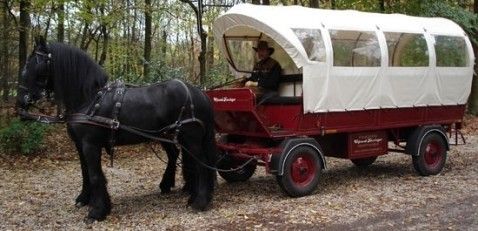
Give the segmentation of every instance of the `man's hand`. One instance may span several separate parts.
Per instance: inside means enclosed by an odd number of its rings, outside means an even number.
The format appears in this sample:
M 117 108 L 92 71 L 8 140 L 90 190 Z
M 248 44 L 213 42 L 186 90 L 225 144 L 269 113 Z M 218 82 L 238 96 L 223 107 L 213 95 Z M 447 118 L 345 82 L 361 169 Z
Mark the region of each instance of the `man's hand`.
M 251 81 L 247 81 L 245 84 L 245 87 L 257 87 L 258 86 L 258 82 Z

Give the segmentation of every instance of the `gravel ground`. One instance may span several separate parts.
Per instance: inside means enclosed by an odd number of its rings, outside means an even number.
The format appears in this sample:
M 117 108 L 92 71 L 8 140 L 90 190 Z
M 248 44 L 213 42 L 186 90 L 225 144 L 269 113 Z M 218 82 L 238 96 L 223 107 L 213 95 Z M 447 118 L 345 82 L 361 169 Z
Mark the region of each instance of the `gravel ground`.
M 313 195 L 301 198 L 289 198 L 282 193 L 273 176 L 267 175 L 261 167 L 248 182 L 229 184 L 219 178 L 211 211 L 197 213 L 186 207 L 187 195 L 181 192 L 182 180 L 178 171 L 178 186 L 169 195 L 160 195 L 158 187 L 165 165 L 143 146 L 120 148 L 113 168 L 108 167 L 108 158 L 103 160 L 104 171 L 109 181 L 109 190 L 113 205 L 112 213 L 106 221 L 87 226 L 82 220 L 87 213 L 87 208 L 74 208 L 74 199 L 79 191 L 81 179 L 79 164 L 72 145 L 61 131 L 49 136 L 48 152 L 32 157 L 0 155 L 0 230 L 22 230 L 55 229 L 75 230 L 89 228 L 104 230 L 131 229 L 180 230 L 188 229 L 233 230 L 237 229 L 270 230 L 315 230 L 319 229 L 336 230 L 383 230 L 389 228 L 401 230 L 445 229 L 454 230 L 478 230 L 478 134 L 467 134 L 468 145 L 452 147 L 445 169 L 438 176 L 426 177 L 418 176 L 413 169 L 410 157 L 402 154 L 392 154 L 380 157 L 373 165 L 365 169 L 357 169 L 347 160 L 327 158 L 328 168 L 324 173 L 318 189 Z

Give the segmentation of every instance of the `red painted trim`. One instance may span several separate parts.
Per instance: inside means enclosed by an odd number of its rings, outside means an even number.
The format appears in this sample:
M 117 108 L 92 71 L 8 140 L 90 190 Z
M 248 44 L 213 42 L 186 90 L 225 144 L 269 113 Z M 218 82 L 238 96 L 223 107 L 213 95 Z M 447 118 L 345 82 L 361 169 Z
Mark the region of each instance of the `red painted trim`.
M 218 143 L 217 146 L 220 150 L 229 151 L 231 151 L 237 154 L 254 155 L 261 156 L 271 154 L 275 154 L 280 153 L 282 149 L 278 147 L 268 148 L 260 145 L 242 144 L 235 144 L 227 143 L 229 144 L 222 143 Z
M 466 105 L 417 107 L 409 108 L 378 109 L 358 111 L 340 112 L 313 113 L 303 114 L 302 104 L 292 105 L 261 105 L 256 107 L 254 93 L 249 89 L 225 89 L 209 91 L 206 93 L 212 98 L 216 117 L 216 129 L 220 133 L 279 139 L 287 137 L 304 135 L 309 136 L 317 136 L 332 133 L 343 133 L 369 131 L 435 124 L 451 124 L 462 121 Z

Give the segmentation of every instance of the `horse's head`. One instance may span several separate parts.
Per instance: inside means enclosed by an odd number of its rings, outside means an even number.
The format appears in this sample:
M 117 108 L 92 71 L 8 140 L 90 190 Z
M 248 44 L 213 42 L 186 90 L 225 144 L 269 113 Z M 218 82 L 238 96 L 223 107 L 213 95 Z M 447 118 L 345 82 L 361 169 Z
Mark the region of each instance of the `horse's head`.
M 44 38 L 38 37 L 35 42 L 35 46 L 28 58 L 23 69 L 17 91 L 17 107 L 24 110 L 27 110 L 29 106 L 44 97 L 50 94 L 53 90 L 53 86 L 52 57 Z

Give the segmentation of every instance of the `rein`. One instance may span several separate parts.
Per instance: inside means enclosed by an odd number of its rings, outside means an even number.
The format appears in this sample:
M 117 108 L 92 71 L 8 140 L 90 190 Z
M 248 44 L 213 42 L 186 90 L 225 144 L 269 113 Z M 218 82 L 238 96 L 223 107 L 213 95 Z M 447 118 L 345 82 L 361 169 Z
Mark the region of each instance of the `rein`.
M 245 81 L 243 82 L 246 83 L 244 82 L 249 78 L 236 78 L 238 79 L 233 79 L 217 85 L 214 85 L 208 88 L 207 90 L 213 90 L 227 86 L 237 83 Z
M 22 110 L 18 110 L 17 113 L 21 118 L 47 124 L 64 123 L 66 122 L 63 115 L 62 114 L 58 114 L 57 116 L 44 115 L 44 114 L 31 113 L 25 110 L 21 109 Z

